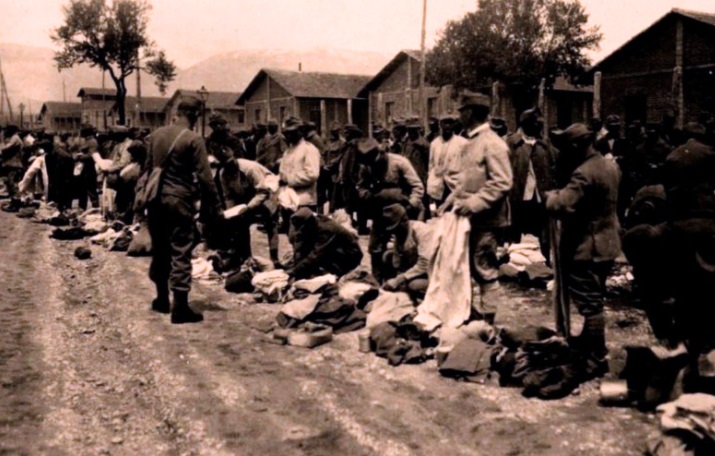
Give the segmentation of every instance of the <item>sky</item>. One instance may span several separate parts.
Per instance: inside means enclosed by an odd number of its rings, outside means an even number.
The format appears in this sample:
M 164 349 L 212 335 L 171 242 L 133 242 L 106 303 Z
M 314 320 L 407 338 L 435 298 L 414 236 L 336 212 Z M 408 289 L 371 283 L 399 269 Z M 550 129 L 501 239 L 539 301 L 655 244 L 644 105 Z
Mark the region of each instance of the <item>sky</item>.
M 180 68 L 185 68 L 216 54 L 244 49 L 261 49 L 302 50 L 327 48 L 379 52 L 389 56 L 404 48 L 419 49 L 423 0 L 151 0 L 152 8 L 149 27 L 150 36 Z M 715 0 L 580 0 L 590 15 L 590 23 L 599 27 L 604 36 L 600 50 L 588 54 L 596 63 L 674 7 L 715 13 Z M 0 41 L 51 48 L 50 31 L 62 23 L 62 6 L 67 0 L 4 0 L 0 13 Z M 427 27 L 427 47 L 433 45 L 446 23 L 476 9 L 477 0 L 428 0 Z

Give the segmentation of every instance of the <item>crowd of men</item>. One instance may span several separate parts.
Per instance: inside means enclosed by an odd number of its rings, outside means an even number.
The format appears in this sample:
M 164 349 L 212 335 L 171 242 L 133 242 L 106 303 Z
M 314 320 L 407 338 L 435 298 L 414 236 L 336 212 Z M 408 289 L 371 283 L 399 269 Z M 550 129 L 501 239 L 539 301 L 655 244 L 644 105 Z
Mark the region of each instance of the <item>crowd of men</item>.
M 711 347 L 712 332 L 701 317 L 713 313 L 702 301 L 715 283 L 715 151 L 715 122 L 707 115 L 679 130 L 670 116 L 658 124 L 630 124 L 621 136 L 622 121 L 615 115 L 544 134 L 544 120 L 537 108 L 521 113 L 518 131 L 509 134 L 505 121 L 490 117 L 490 99 L 482 94 L 464 94 L 457 113 L 429 119 L 426 133 L 418 119 L 395 119 L 390 130 L 374 124 L 370 135 L 355 125 L 333 124 L 322 138 L 315 124 L 291 117 L 281 125 L 274 121 L 233 132 L 220 113 L 209 116 L 210 135 L 204 139 L 194 131 L 202 114 L 200 101 L 189 96 L 181 100 L 174 123 L 153 132 L 121 126 L 102 133 L 87 125 L 75 134 L 46 131 L 21 131 L 11 124 L 2 129 L 2 172 L 10 199 L 8 210 L 21 206 L 23 195 L 32 194 L 39 178 L 46 200 L 63 210 L 73 207 L 101 206 L 107 217 L 148 224 L 154 253 L 149 276 L 156 285 L 155 312 L 170 313 L 172 323 L 200 322 L 203 316 L 189 308 L 192 251 L 200 237 L 219 253 L 214 264 L 221 271 L 235 270 L 251 257 L 251 225 L 258 224 L 267 236 L 271 261 L 297 279 L 328 273 L 343 275 L 359 265 L 363 256 L 356 233 L 369 235 L 368 250 L 373 274 L 386 290 L 404 290 L 419 300 L 429 285 L 430 254 L 427 220 L 450 211 L 470 219 L 469 250 L 472 279 L 479 285 L 479 295 L 473 299 L 473 317 L 493 322 L 504 294 L 499 283 L 498 247 L 530 233 L 538 238 L 545 257 L 550 260 L 550 219 L 561 219 L 560 257 L 570 298 L 586 321 L 577 342 L 590 359 L 594 376 L 606 372 L 604 301 L 605 281 L 624 244 L 656 335 L 671 348 L 683 342 L 700 351 Z M 157 194 L 135 205 L 135 193 L 147 191 L 143 181 L 154 169 L 162 172 Z M 287 232 L 294 251 L 292 261 L 280 263 L 278 235 Z M 350 221 L 342 224 L 329 215 L 344 210 Z

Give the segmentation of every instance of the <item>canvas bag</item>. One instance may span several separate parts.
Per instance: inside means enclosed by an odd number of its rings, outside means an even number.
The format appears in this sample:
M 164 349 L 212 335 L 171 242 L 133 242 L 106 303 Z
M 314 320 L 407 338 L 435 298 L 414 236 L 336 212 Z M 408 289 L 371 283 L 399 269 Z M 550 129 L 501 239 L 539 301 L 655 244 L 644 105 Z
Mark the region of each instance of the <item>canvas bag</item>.
M 139 179 L 135 188 L 135 200 L 134 207 L 135 211 L 140 212 L 147 208 L 149 204 L 156 200 L 160 193 L 160 189 L 163 172 L 163 166 L 172 154 L 178 141 L 188 130 L 184 128 L 177 136 L 172 143 L 162 166 L 155 166 L 145 172 Z
M 413 321 L 427 330 L 432 330 L 441 325 L 454 328 L 461 326 L 470 316 L 472 295 L 469 249 L 470 222 L 468 217 L 460 216 L 452 212 L 448 212 L 438 219 L 434 231 L 434 240 L 437 250 L 430 268 L 428 289 L 424 300 L 417 309 L 418 314 Z

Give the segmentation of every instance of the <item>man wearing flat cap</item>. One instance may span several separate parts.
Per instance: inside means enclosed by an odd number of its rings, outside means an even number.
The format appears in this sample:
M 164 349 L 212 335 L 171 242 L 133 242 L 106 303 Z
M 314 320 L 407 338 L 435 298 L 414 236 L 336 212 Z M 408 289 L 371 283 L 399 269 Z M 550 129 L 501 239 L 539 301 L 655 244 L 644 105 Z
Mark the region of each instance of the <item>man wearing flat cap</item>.
M 381 215 L 385 232 L 392 238 L 391 247 L 383 256 L 384 269 L 390 272 L 391 278 L 384 283 L 383 288 L 389 291 L 406 291 L 415 299 L 423 299 L 428 285 L 428 274 L 429 266 L 435 253 L 430 226 L 423 222 L 409 220 L 406 209 L 400 204 L 393 204 L 385 207 Z
M 315 211 L 317 207 L 317 182 L 319 177 L 321 157 L 317 148 L 312 144 L 304 139 L 302 133 L 303 122 L 299 118 L 292 117 L 286 120 L 283 131 L 288 147 L 280 161 L 279 174 L 281 184 L 294 190 L 298 197 L 298 207 L 307 207 Z M 290 214 L 287 210 L 284 214 L 286 224 Z
M 361 262 L 363 255 L 356 236 L 341 225 L 329 217 L 313 213 L 310 209 L 303 207 L 291 217 L 290 224 L 289 239 L 293 248 L 293 259 L 286 271 L 290 276 L 296 279 L 304 279 L 326 274 L 332 274 L 341 277 L 357 267 Z
M 221 156 L 228 155 L 238 158 L 243 158 L 244 153 L 241 143 L 235 136 L 231 135 L 227 120 L 221 113 L 215 112 L 209 116 L 209 126 L 211 129 L 211 133 L 207 139 L 207 149 L 208 153 L 220 159 Z
M 341 134 L 341 125 L 334 121 L 330 128 L 329 137 L 323 152 L 321 174 L 318 187 L 319 197 L 319 207 L 326 202 L 330 203 L 330 212 L 334 211 L 333 202 L 333 197 L 339 178 L 339 168 L 342 155 L 343 147 L 346 141 Z
M 384 270 L 382 260 L 389 238 L 382 223 L 382 210 L 385 206 L 395 203 L 403 204 L 412 218 L 417 218 L 422 209 L 422 201 L 424 193 L 424 185 L 411 164 L 404 156 L 382 151 L 377 142 L 371 138 L 363 138 L 358 143 L 358 154 L 357 161 L 362 167 L 360 178 L 357 184 L 357 194 L 362 205 L 370 211 L 366 214 L 373 222 L 370 233 L 369 250 L 371 255 L 373 275 L 379 282 L 389 278 Z
M 344 132 L 346 141 L 340 154 L 341 156 L 338 173 L 338 183 L 330 209 L 338 210 L 337 209 L 343 208 L 352 216 L 357 216 L 358 222 L 358 230 L 360 234 L 366 234 L 367 219 L 364 215 L 364 210 L 357 195 L 356 184 L 358 182 L 360 174 L 360 165 L 357 161 L 358 155 L 358 143 L 363 138 L 364 134 L 360 128 L 353 124 L 348 124 L 344 126 Z
M 471 276 L 479 284 L 480 300 L 473 299 L 473 309 L 483 318 L 488 321 L 493 321 L 497 308 L 498 302 L 504 295 L 498 280 L 498 266 L 496 252 L 499 234 L 510 224 L 508 194 L 512 186 L 513 178 L 508 146 L 491 128 L 489 121 L 490 105 L 489 97 L 476 93 L 463 96 L 459 112 L 467 137 L 461 164 L 462 169 L 456 191 L 450 195 L 442 206 L 441 211 L 451 209 L 459 215 L 470 217 L 471 226 L 470 237 Z
M 22 141 L 18 133 L 19 131 L 18 127 L 14 125 L 7 125 L 4 130 L 4 135 L 6 142 L 0 149 L 0 155 L 2 167 L 2 175 L 5 181 L 5 185 L 11 200 L 11 206 L 19 207 L 18 195 L 18 183 L 22 175 L 22 158 L 23 146 Z
M 601 376 L 608 371 L 607 352 L 605 341 L 605 320 L 603 305 L 606 279 L 613 266 L 615 258 L 622 252 L 619 231 L 620 227 L 616 211 L 620 181 L 620 170 L 614 161 L 606 158 L 593 147 L 593 133 L 585 124 L 575 124 L 562 132 L 554 132 L 554 141 L 560 152 L 558 165 L 564 167 L 564 175 L 570 174 L 570 180 L 562 189 L 546 192 L 546 210 L 561 220 L 560 253 L 561 265 L 570 299 L 574 302 L 578 311 L 585 319 L 583 329 L 577 341 L 588 362 L 588 376 Z
M 539 239 L 542 253 L 547 260 L 550 256 L 548 226 L 548 217 L 545 210 L 545 193 L 555 188 L 556 151 L 549 142 L 542 138 L 543 126 L 543 119 L 537 107 L 524 111 L 520 117 L 520 128 L 518 132 L 509 137 L 508 141 L 511 151 L 511 160 L 513 172 L 513 184 L 510 197 L 512 222 L 510 232 L 509 241 L 519 243 L 523 234 L 532 234 Z
M 391 152 L 399 154 L 403 154 L 403 149 L 407 134 L 406 121 L 403 117 L 399 117 L 393 120 L 392 135 L 393 133 L 393 142 L 391 148 Z
M 430 148 L 428 175 L 426 187 L 426 192 L 439 206 L 444 202 L 448 195 L 455 191 L 459 181 L 459 177 L 462 171 L 461 164 L 462 152 L 467 142 L 465 138 L 454 134 L 453 128 L 456 121 L 455 115 L 447 114 L 441 117 L 439 124 L 441 134 L 432 141 Z
M 217 219 L 222 216 L 218 194 L 209 165 L 205 142 L 193 129 L 201 115 L 202 103 L 198 98 L 186 96 L 179 102 L 176 124 L 157 129 L 152 135 L 148 147 L 146 169 L 162 168 L 160 192 L 155 201 L 150 202 L 147 209 L 148 225 L 152 241 L 152 261 L 149 273 L 151 280 L 156 284 L 157 297 L 152 304 L 152 310 L 162 313 L 171 313 L 171 321 L 176 324 L 201 322 L 204 317 L 190 308 L 188 298 L 191 287 L 192 253 L 195 243 L 195 217 L 196 213 L 194 195 L 199 192 L 202 217 Z M 169 298 L 170 289 L 173 295 L 173 303 Z M 196 189 L 195 180 L 199 183 Z
M 269 120 L 267 126 L 267 131 L 264 136 L 259 139 L 256 148 L 256 160 L 262 165 L 274 173 L 278 173 L 279 161 L 288 147 L 285 136 L 278 131 L 279 127 L 278 123 L 274 120 Z

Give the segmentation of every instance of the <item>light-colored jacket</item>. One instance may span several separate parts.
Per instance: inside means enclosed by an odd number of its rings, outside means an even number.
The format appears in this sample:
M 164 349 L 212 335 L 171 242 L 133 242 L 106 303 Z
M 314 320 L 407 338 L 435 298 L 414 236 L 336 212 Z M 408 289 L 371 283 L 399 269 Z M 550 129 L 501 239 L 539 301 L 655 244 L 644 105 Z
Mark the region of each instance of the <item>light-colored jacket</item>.
M 314 145 L 302 139 L 297 145 L 288 148 L 281 159 L 279 170 L 280 180 L 284 182 L 297 193 L 300 206 L 313 205 L 317 204 L 317 182 L 320 172 L 320 166 L 321 158 L 320 153 Z
M 430 146 L 430 150 L 429 167 L 427 181 L 427 192 L 429 196 L 438 201 L 442 199 L 444 195 L 445 185 L 453 192 L 457 186 L 461 172 L 461 159 L 467 140 L 460 136 L 455 135 L 446 142 L 440 135 L 434 139 Z
M 461 163 L 462 172 L 459 178 L 459 183 L 455 197 L 472 212 L 472 226 L 489 227 L 501 227 L 508 226 L 510 222 L 508 195 L 513 183 L 513 174 L 509 154 L 509 148 L 505 141 L 496 134 L 490 127 L 489 123 L 486 123 L 469 132 L 468 141 L 463 151 Z

